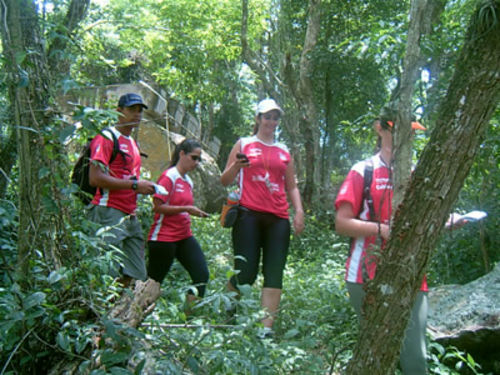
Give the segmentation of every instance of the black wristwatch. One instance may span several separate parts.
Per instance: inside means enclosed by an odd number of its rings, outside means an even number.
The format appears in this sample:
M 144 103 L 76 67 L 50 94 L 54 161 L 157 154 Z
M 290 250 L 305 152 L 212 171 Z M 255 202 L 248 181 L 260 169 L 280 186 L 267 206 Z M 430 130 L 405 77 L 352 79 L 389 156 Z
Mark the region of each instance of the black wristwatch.
M 133 181 L 132 187 L 132 191 L 133 189 L 134 191 L 137 190 L 138 186 L 138 185 L 137 181 Z

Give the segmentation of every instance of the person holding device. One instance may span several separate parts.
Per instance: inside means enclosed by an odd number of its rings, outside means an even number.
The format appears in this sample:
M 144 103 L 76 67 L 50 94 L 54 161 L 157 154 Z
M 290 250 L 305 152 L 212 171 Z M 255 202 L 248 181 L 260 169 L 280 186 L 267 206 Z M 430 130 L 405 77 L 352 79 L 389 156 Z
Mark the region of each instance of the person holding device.
M 111 235 L 106 237 L 107 242 L 115 246 L 121 250 L 120 263 L 113 264 L 111 274 L 118 278 L 125 287 L 134 279 L 145 280 L 147 276 L 144 255 L 144 240 L 141 226 L 135 214 L 138 194 L 152 195 L 156 190 L 153 182 L 140 179 L 141 157 L 137 144 L 131 136 L 132 130 L 141 123 L 143 109 L 148 109 L 140 96 L 134 93 L 128 93 L 120 96 L 117 110 L 120 115 L 116 125 L 104 131 L 93 139 L 90 145 L 90 154 L 89 181 L 91 186 L 97 187 L 88 215 L 89 219 L 104 226 L 111 227 Z M 114 147 L 113 138 L 117 139 L 119 150 L 118 155 L 110 162 Z
M 261 304 L 267 315 L 262 320 L 265 335 L 272 335 L 272 327 L 278 313 L 283 283 L 283 273 L 289 248 L 290 228 L 287 197 L 290 199 L 295 211 L 293 225 L 296 234 L 300 234 L 304 228 L 304 214 L 300 194 L 297 186 L 293 160 L 286 145 L 275 141 L 275 131 L 284 112 L 273 99 L 264 99 L 257 106 L 254 131 L 253 136 L 240 138 L 232 148 L 224 171 L 221 176 L 222 185 L 227 186 L 237 179 L 240 195 L 238 216 L 232 228 L 232 237 L 234 256 L 234 266 L 237 273 L 228 282 L 228 289 L 238 292 L 238 284 L 253 284 L 257 276 L 261 258 L 264 281 L 261 296 Z

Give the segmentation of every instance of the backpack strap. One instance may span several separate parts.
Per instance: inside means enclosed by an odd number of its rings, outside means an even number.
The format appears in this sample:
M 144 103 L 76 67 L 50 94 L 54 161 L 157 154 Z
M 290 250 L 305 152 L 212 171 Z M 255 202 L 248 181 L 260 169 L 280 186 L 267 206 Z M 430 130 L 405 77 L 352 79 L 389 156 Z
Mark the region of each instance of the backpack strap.
M 125 158 L 129 155 L 120 149 L 118 138 L 112 128 L 106 128 L 101 131 L 101 134 L 105 137 L 109 139 L 110 138 L 107 134 L 111 134 L 111 139 L 113 142 L 113 149 L 112 154 L 109 161 L 109 165 L 115 160 L 117 155 L 121 154 L 125 162 Z
M 363 202 L 366 201 L 368 206 L 370 219 L 372 221 L 376 221 L 376 217 L 375 213 L 373 200 L 370 191 L 372 181 L 373 177 L 373 162 L 371 158 L 367 160 L 365 165 L 364 172 L 363 195 Z
M 373 171 L 374 167 L 372 157 L 366 161 L 364 170 L 363 197 L 363 202 L 366 201 L 368 206 L 369 214 L 369 221 L 378 221 L 378 231 L 377 240 L 380 239 L 380 223 L 377 219 L 375 213 L 373 199 L 370 191 L 373 178 Z M 369 282 L 369 277 L 367 269 L 365 260 L 362 260 L 362 275 L 363 283 Z

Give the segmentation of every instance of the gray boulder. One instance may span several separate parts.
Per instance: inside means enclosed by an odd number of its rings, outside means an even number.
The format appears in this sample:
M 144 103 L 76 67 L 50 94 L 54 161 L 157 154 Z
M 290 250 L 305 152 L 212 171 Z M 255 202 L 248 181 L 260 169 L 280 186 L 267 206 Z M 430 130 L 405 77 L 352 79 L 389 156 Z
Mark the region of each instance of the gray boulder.
M 156 181 L 163 171 L 168 167 L 172 153 L 175 148 L 175 144 L 181 143 L 185 137 L 176 133 L 170 132 L 154 123 L 155 122 L 143 122 L 138 128 L 136 139 L 140 145 L 141 151 L 149 156 L 142 161 L 143 169 L 143 173 L 153 181 Z M 205 149 L 202 149 L 202 155 L 203 162 L 194 170 L 188 173 L 194 184 L 194 200 L 196 206 L 210 213 L 216 213 L 221 211 L 222 205 L 226 198 L 226 190 L 219 181 L 221 173 L 215 160 L 207 153 Z
M 454 346 L 471 354 L 476 361 L 482 365 L 482 370 L 486 373 L 500 374 L 500 262 L 490 273 L 474 281 L 464 285 L 446 285 L 434 288 L 429 292 L 429 306 L 428 331 L 433 339 L 445 346 Z

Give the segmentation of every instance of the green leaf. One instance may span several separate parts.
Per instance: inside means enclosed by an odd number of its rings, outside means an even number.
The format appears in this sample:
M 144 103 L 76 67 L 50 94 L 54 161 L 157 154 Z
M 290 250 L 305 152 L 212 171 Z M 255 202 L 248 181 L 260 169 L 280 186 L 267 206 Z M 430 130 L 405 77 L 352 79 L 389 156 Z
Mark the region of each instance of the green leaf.
M 57 282 L 63 278 L 63 276 L 56 271 L 52 271 L 47 278 L 47 282 L 50 284 L 53 284 Z
M 34 306 L 39 305 L 44 302 L 46 297 L 45 293 L 41 292 L 36 292 L 26 298 L 23 302 L 23 306 L 26 310 Z
M 119 367 L 113 367 L 110 369 L 110 373 L 113 375 L 130 375 L 133 373 L 127 369 L 126 369 Z
M 286 339 L 290 339 L 296 336 L 300 333 L 299 330 L 295 329 L 290 329 L 284 334 L 284 338 Z
M 18 88 L 24 88 L 28 86 L 29 84 L 29 75 L 25 70 L 21 69 L 20 69 L 18 74 L 19 78 L 19 79 L 17 83 Z
M 24 51 L 17 51 L 15 54 L 15 60 L 17 65 L 21 65 L 25 59 L 27 55 L 28 54 Z
M 55 201 L 55 200 L 48 196 L 43 196 L 42 198 L 42 202 L 44 207 L 47 211 L 48 213 L 57 214 L 59 211 L 59 209 Z
M 42 179 L 50 175 L 51 174 L 51 170 L 50 169 L 46 167 L 41 167 L 43 168 L 40 168 L 38 175 L 39 178 Z
M 144 359 L 138 363 L 135 369 L 134 374 L 135 375 L 141 375 L 146 362 L 146 359 Z
M 59 140 L 61 143 L 65 142 L 67 138 L 73 135 L 76 129 L 75 128 L 73 125 L 67 125 L 59 131 Z
M 121 352 L 114 352 L 110 350 L 105 350 L 101 355 L 101 361 L 103 365 L 108 366 L 109 366 L 125 362 L 128 359 L 129 353 Z
M 62 332 L 59 332 L 57 335 L 56 342 L 60 348 L 61 347 L 63 350 L 68 351 L 69 351 L 70 347 L 70 340 L 69 336 Z

